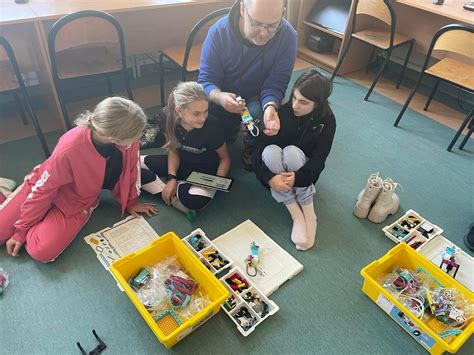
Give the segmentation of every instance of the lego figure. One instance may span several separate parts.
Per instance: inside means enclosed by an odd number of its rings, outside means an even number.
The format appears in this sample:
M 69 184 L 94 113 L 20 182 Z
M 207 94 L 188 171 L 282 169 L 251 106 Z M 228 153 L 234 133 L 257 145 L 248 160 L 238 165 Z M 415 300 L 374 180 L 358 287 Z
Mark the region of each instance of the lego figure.
M 241 114 L 242 123 L 247 126 L 248 131 L 255 137 L 259 135 L 260 131 L 256 124 L 257 123 L 250 114 L 250 113 L 247 107 L 245 106 Z M 236 101 L 240 104 L 244 104 L 245 102 L 240 96 L 236 98 Z
M 456 248 L 454 245 L 451 247 L 446 247 L 446 251 L 444 252 L 442 256 L 442 260 L 439 267 L 443 270 L 444 265 L 446 270 L 445 270 L 448 274 L 454 269 L 455 269 L 454 273 L 451 277 L 455 278 L 460 266 L 455 260 Z

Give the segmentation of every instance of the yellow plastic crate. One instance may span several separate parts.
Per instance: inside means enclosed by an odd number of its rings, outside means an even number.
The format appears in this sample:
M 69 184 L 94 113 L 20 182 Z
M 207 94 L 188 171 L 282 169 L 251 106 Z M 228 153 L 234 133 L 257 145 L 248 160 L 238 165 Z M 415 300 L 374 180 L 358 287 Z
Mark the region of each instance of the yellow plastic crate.
M 474 323 L 472 320 L 468 325 L 464 326 L 462 333 L 454 337 L 443 339 L 422 321 L 415 316 L 381 285 L 377 281 L 384 275 L 392 271 L 394 267 L 416 270 L 420 267 L 423 269 L 447 288 L 457 288 L 469 301 L 474 302 L 474 294 L 423 256 L 404 243 L 400 243 L 392 249 L 383 257 L 371 263 L 360 271 L 364 281 L 362 291 L 371 299 L 375 302 L 391 316 L 395 321 L 432 354 L 439 354 L 447 351 L 454 353 L 467 341 L 472 334 L 474 329 Z M 410 320 L 401 321 L 406 316 Z
M 171 347 L 206 321 L 219 311 L 220 307 L 229 296 L 229 292 L 218 280 L 199 260 L 186 246 L 182 240 L 172 232 L 169 232 L 139 251 L 126 256 L 116 261 L 111 265 L 110 269 L 113 274 L 137 309 L 161 343 L 167 348 Z M 128 280 L 136 274 L 145 266 L 153 265 L 170 256 L 176 256 L 179 263 L 198 284 L 211 300 L 211 304 L 193 317 L 175 329 L 168 326 L 160 328 L 156 322 L 141 303 L 131 288 L 128 284 Z

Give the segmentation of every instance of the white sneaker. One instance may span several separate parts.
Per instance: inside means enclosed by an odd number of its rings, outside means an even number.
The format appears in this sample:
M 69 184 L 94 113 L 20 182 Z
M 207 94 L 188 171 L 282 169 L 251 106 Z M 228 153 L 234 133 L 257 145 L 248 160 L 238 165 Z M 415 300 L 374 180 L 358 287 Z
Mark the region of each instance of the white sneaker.
M 365 218 L 368 216 L 370 209 L 374 203 L 382 188 L 382 180 L 379 176 L 378 172 L 375 174 L 371 174 L 368 180 L 366 187 L 359 193 L 357 202 L 354 208 L 353 212 L 356 217 L 361 218 Z
M 382 189 L 378 196 L 375 204 L 370 211 L 368 218 L 371 222 L 376 223 L 380 223 L 384 221 L 389 215 L 396 213 L 398 209 L 400 204 L 400 199 L 394 191 L 398 185 L 392 179 L 388 178 L 383 181 L 382 185 Z

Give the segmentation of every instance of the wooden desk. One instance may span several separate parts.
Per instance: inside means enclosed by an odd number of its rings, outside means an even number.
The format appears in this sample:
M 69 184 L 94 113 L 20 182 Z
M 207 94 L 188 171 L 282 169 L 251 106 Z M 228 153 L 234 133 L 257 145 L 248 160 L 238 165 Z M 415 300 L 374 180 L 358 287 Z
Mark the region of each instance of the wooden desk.
M 448 24 L 459 23 L 474 25 L 474 12 L 466 10 L 462 7 L 466 0 L 446 0 L 443 5 L 435 5 L 429 0 L 397 0 L 395 4 L 397 19 L 397 31 L 405 35 L 415 38 L 415 50 L 424 55 L 427 53 L 429 46 L 434 35 L 440 28 Z
M 464 9 L 463 6 L 468 0 L 447 0 L 441 5 L 437 5 L 433 4 L 431 0 L 397 0 L 396 3 L 406 5 L 412 8 L 416 8 L 424 11 L 425 12 L 432 13 L 436 15 L 441 16 L 457 21 L 470 24 L 474 24 L 474 12 Z
M 66 14 L 83 10 L 99 10 L 112 13 L 120 23 L 124 31 L 127 55 L 139 54 L 149 52 L 156 53 L 161 48 L 184 44 L 191 29 L 198 20 L 213 10 L 231 5 L 233 0 L 69 0 L 31 0 L 26 4 L 15 4 L 13 0 L 0 0 L 0 34 L 8 40 L 14 49 L 22 73 L 33 71 L 37 73 L 42 97 L 46 103 L 39 114 L 41 123 L 46 131 L 56 130 L 65 126 L 57 95 L 52 78 L 47 42 L 47 37 L 50 30 L 55 21 Z M 23 126 L 19 117 L 0 117 L 7 128 L 0 130 L 0 143 L 7 141 L 13 137 L 18 138 L 35 134 L 31 127 Z M 71 119 L 75 112 L 70 112 Z M 155 97 L 160 97 L 158 92 Z
M 177 7 L 185 5 L 196 5 L 212 3 L 218 3 L 221 1 L 215 0 L 206 0 L 198 2 L 191 0 L 110 0 L 67 0 L 63 1 L 51 0 L 29 0 L 29 6 L 37 15 L 42 21 L 50 19 L 57 19 L 67 14 L 84 10 L 98 10 L 111 13 L 136 11 L 145 10 L 152 10 L 160 8 L 173 7 Z
M 36 13 L 26 4 L 22 5 L 15 4 L 14 1 L 0 1 L 0 25 L 28 22 L 34 21 L 37 17 Z

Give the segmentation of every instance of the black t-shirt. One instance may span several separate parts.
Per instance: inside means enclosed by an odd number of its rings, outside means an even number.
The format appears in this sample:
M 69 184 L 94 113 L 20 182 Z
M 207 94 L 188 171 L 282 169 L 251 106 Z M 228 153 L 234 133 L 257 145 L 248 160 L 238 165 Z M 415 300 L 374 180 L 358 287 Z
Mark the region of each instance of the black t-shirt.
M 175 133 L 178 141 L 177 150 L 180 157 L 180 162 L 179 175 L 188 176 L 191 171 L 199 171 L 204 173 L 215 174 L 219 163 L 219 158 L 216 150 L 220 148 L 225 142 L 224 130 L 218 120 L 212 116 L 208 116 L 202 128 L 186 131 L 179 123 L 176 127 Z
M 223 145 L 225 141 L 224 132 L 219 122 L 213 116 L 208 116 L 202 128 L 186 131 L 179 123 L 176 127 L 175 133 L 179 144 L 177 148 L 181 158 L 189 156 L 192 157 L 198 155 L 217 155 L 215 151 Z
M 119 179 L 122 169 L 123 164 L 122 161 L 122 154 L 114 144 L 101 144 L 93 141 L 94 146 L 101 156 L 103 156 L 106 160 L 106 166 L 102 188 L 105 189 L 112 190 Z

